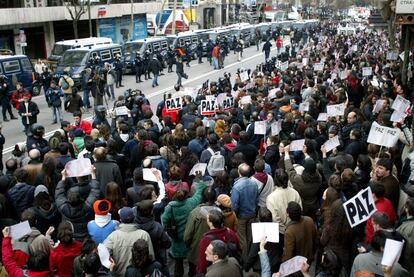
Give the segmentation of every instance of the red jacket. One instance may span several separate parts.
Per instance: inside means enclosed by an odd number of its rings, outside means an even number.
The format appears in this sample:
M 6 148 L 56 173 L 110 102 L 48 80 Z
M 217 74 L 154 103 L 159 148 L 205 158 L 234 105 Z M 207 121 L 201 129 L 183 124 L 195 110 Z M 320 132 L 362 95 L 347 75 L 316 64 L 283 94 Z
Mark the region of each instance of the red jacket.
M 11 242 L 11 238 L 9 237 L 5 237 L 7 238 L 3 238 L 2 245 L 2 261 L 5 268 L 9 276 L 10 277 L 22 277 L 23 275 L 23 270 L 19 266 L 13 257 L 13 252 Z M 50 277 L 51 275 L 49 271 L 38 272 L 34 272 L 29 270 L 25 273 L 29 276 L 34 277 Z
M 214 238 L 225 242 L 226 241 L 226 237 L 230 237 L 232 242 L 236 243 L 236 244 L 241 252 L 240 244 L 239 241 L 235 232 L 230 229 L 226 227 L 220 227 L 222 228 L 214 229 L 210 230 L 205 233 L 200 241 L 198 251 L 198 263 L 196 268 L 196 272 L 201 274 L 201 273 L 205 274 L 207 270 L 207 268 L 209 264 L 207 260 L 206 261 L 206 256 L 205 252 L 212 240 L 209 237 L 209 235 L 216 237 Z
M 393 208 L 391 201 L 390 201 L 386 198 L 380 198 L 375 201 L 376 209 L 377 207 L 377 212 L 382 212 L 386 213 L 389 217 L 392 225 L 394 225 L 395 221 L 396 221 L 397 217 Z M 374 231 L 372 221 L 372 216 L 368 219 L 366 227 L 366 235 L 365 242 L 366 244 L 370 244 L 374 234 Z
M 166 110 L 166 106 L 164 106 L 164 108 L 162 110 L 162 120 L 163 118 L 163 121 L 166 116 L 170 116 L 171 117 L 171 121 L 173 124 L 177 124 L 178 122 L 178 116 L 176 111 L 172 111 L 168 112 Z
M 75 258 L 81 254 L 82 243 L 78 241 L 73 241 L 70 245 L 66 245 L 60 244 L 55 248 L 51 251 L 49 264 L 51 272 L 56 269 L 58 277 L 72 277 L 72 272 L 73 262 Z
M 71 128 L 74 129 L 78 128 L 82 129 L 85 134 L 90 135 L 91 132 L 93 128 L 91 124 L 86 120 L 81 120 L 81 123 L 78 125 L 72 125 Z
M 276 39 L 276 46 L 277 48 L 281 48 L 283 45 L 283 40 L 281 38 L 277 38 L 279 39 Z
M 212 53 L 212 57 L 217 58 L 219 57 L 219 47 L 217 46 L 216 45 L 213 49 Z
M 22 100 L 24 94 L 29 94 L 29 99 L 31 99 L 31 97 L 30 93 L 26 90 L 21 90 L 19 91 L 15 90 L 14 92 L 13 90 L 11 97 L 11 101 L 12 105 L 17 109 L 15 110 L 19 110 L 20 104 L 19 100 Z

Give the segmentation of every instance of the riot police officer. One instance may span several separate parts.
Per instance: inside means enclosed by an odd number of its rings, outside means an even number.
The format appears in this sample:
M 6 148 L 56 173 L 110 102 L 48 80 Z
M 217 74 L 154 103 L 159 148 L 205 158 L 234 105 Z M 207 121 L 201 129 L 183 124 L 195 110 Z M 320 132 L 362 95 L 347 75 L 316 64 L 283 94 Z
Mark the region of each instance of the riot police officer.
M 105 83 L 106 85 L 105 77 L 106 73 L 104 69 L 100 66 L 100 57 L 96 55 L 92 71 L 91 77 L 92 85 L 92 94 L 94 98 L 94 106 L 101 105 L 103 105 L 103 99 L 105 92 Z
M 117 54 L 114 62 L 114 66 L 116 74 L 116 87 L 123 87 L 122 82 L 123 64 L 121 60 L 121 58 L 120 54 Z
M 201 38 L 197 46 L 197 50 L 198 62 L 200 64 L 204 62 L 202 62 L 203 52 L 203 40 L 202 42 Z
M 143 72 L 143 60 L 139 52 L 136 52 L 136 56 L 134 61 L 136 74 L 136 83 L 138 83 L 142 82 L 141 80 L 141 76 Z
M 152 79 L 150 75 L 151 70 L 149 65 L 151 60 L 151 55 L 149 51 L 147 50 L 144 55 L 143 64 L 144 62 L 144 74 L 145 80 L 150 79 Z
M 168 69 L 168 73 L 173 72 L 172 67 L 175 62 L 176 51 L 175 51 L 173 46 L 170 46 L 169 50 L 168 48 L 167 57 Z
M 9 87 L 7 83 L 4 75 L 0 75 L 0 102 L 2 107 L 3 121 L 10 121 L 7 119 L 6 112 L 7 111 L 8 111 L 11 119 L 16 119 L 18 118 L 13 115 L 10 102 Z

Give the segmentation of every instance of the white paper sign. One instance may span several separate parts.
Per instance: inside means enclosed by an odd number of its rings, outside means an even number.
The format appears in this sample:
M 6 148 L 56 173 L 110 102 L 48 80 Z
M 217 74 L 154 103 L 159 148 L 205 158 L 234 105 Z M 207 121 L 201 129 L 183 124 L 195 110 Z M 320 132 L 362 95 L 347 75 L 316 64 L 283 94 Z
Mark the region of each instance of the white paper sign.
M 340 76 L 341 80 L 343 80 L 347 78 L 348 74 L 347 70 L 344 70 L 340 72 Z
M 242 82 L 243 80 L 243 82 L 248 80 L 249 78 L 248 72 L 246 71 L 242 71 L 244 72 L 240 73 L 240 78 Z
M 386 240 L 381 263 L 383 265 L 390 266 L 390 267 L 394 265 L 394 263 L 398 261 L 401 255 L 403 249 L 404 243 L 405 242 L 389 239 L 387 238 Z
M 271 135 L 274 136 L 279 134 L 282 129 L 282 120 L 278 120 L 280 121 L 273 122 L 271 125 Z
M 200 107 L 201 105 L 201 115 L 210 115 L 215 114 L 216 106 L 216 100 L 214 99 L 210 100 L 201 100 Z
M 290 151 L 301 151 L 303 150 L 304 142 L 305 144 L 305 139 L 301 139 L 299 140 L 293 140 L 290 145 Z
M 279 272 L 281 277 L 288 276 L 291 274 L 292 274 L 301 270 L 302 266 L 303 263 L 307 261 L 307 258 L 306 258 L 302 256 L 296 256 L 286 261 L 280 265 Z
M 330 105 L 326 106 L 327 110 L 327 115 L 331 117 L 339 116 L 343 116 L 345 112 L 345 105 L 344 103 L 340 103 L 342 104 Z
M 328 114 L 326 113 L 319 113 L 317 120 L 317 121 L 321 121 L 326 122 L 328 119 Z
M 403 51 L 399 56 L 402 61 L 404 60 L 404 55 L 405 51 Z M 412 52 L 410 50 L 409 55 L 409 57 L 412 56 Z
M 253 243 L 260 243 L 261 240 L 265 237 L 268 242 L 278 243 L 279 241 L 279 225 L 278 223 L 268 222 L 262 222 L 258 223 L 253 223 L 251 224 L 252 234 Z
M 387 54 L 386 59 L 389 60 L 397 60 L 398 58 L 398 53 L 391 51 L 389 52 L 387 52 Z
M 358 46 L 357 45 L 353 45 L 351 49 L 351 50 L 355 52 L 358 51 Z
M 410 101 L 399 95 L 398 94 L 391 107 L 391 108 L 402 113 L 403 112 L 405 112 L 410 106 Z
M 10 226 L 10 237 L 14 240 L 18 240 L 24 236 L 30 234 L 31 232 L 31 228 L 28 221 L 24 221 L 14 225 Z
M 251 103 L 251 96 L 249 95 L 245 96 L 243 96 L 240 101 L 241 104 L 247 104 Z
M 125 106 L 119 106 L 121 107 L 116 107 L 115 110 L 115 115 L 118 116 L 128 115 L 129 109 Z
M 205 172 L 207 167 L 207 163 L 196 163 L 191 170 L 189 174 L 189 175 L 193 175 L 195 176 L 197 171 L 200 171 L 203 177 L 205 174 Z
M 372 74 L 372 68 L 370 67 L 363 67 L 362 70 L 362 75 L 365 76 L 371 76 Z
M 286 71 L 287 70 L 289 65 L 288 61 L 281 63 L 280 68 L 281 71 Z
M 379 125 L 377 122 L 373 122 L 368 137 L 367 142 L 382 146 L 389 147 L 393 147 L 397 142 L 399 138 L 400 133 L 400 129 L 395 128 L 391 128 Z
M 303 113 L 307 111 L 309 111 L 309 102 L 303 102 L 299 104 L 299 111 Z
M 404 121 L 407 116 L 407 113 L 398 111 L 399 110 L 394 110 L 390 118 L 390 121 L 395 122 L 400 122 Z
M 316 63 L 313 65 L 314 71 L 323 71 L 324 65 L 324 63 L 320 62 L 322 63 Z
M 266 133 L 266 123 L 268 122 L 264 121 L 257 121 L 255 122 L 254 123 L 254 134 L 259 135 L 265 135 Z
M 175 98 L 166 99 L 165 101 L 166 111 L 168 112 L 181 110 L 182 108 L 182 98 L 180 97 L 173 97 Z
M 158 181 L 152 170 L 154 169 L 147 168 L 143 168 L 143 180 L 146 181 L 154 182 L 158 182 Z M 162 176 L 162 172 L 157 169 L 159 176 Z
M 276 98 L 276 93 L 281 90 L 279 88 L 275 88 L 275 89 L 270 90 L 268 94 L 268 99 L 271 100 L 275 98 Z
M 100 243 L 97 248 L 98 252 L 98 255 L 100 259 L 101 264 L 105 267 L 109 269 L 112 263 L 111 261 L 110 254 L 108 250 L 105 246 L 104 244 Z
M 91 172 L 91 160 L 88 158 L 81 158 L 79 159 L 70 161 L 65 165 L 65 169 L 67 174 L 67 177 L 76 177 L 89 175 Z
M 375 213 L 376 209 L 375 203 L 372 194 L 371 189 L 372 188 L 368 187 L 361 191 L 356 195 L 343 204 L 347 217 L 349 223 L 350 223 L 351 228 L 369 219 L 371 215 Z
M 336 137 L 331 138 L 327 141 L 324 144 L 326 151 L 327 152 L 329 152 L 335 148 L 340 145 L 339 139 L 338 136 L 334 136 Z
M 304 66 L 308 65 L 309 60 L 306 56 L 305 58 L 302 58 L 302 65 Z
M 229 110 L 234 108 L 234 98 L 232 97 L 226 97 L 223 102 L 222 105 L 223 109 L 225 110 Z
M 385 103 L 385 100 L 381 99 L 378 99 L 375 104 L 373 110 L 374 113 L 379 113 L 383 107 Z
M 224 100 L 227 98 L 227 94 L 225 93 L 221 93 L 219 94 L 218 94 L 216 98 L 217 102 L 218 105 L 222 107 L 223 105 Z

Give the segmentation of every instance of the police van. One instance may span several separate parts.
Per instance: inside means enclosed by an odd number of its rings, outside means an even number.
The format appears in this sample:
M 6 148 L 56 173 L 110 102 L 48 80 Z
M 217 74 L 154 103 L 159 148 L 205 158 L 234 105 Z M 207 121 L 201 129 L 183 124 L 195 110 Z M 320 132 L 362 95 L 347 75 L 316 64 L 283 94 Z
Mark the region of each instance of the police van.
M 244 47 L 249 47 L 250 45 L 255 43 L 255 29 L 253 25 L 243 25 L 239 26 L 235 26 L 231 29 L 232 35 L 242 39 L 244 43 Z
M 197 48 L 198 44 L 200 41 L 200 36 L 196 33 L 192 31 L 187 31 L 185 32 L 181 32 L 176 35 L 168 35 L 167 38 L 170 46 L 171 46 L 175 49 L 180 49 L 184 53 L 185 46 L 188 44 L 190 49 L 191 56 L 192 60 L 197 58 Z
M 93 46 L 99 45 L 112 44 L 112 40 L 111 38 L 103 37 L 91 37 L 89 38 L 78 39 L 68 40 L 63 40 L 55 43 L 50 55 L 48 58 L 48 62 L 52 67 L 56 65 L 59 61 L 65 52 L 66 50 Z
M 130 41 L 129 41 L 124 44 L 124 50 L 125 72 L 128 73 L 135 72 L 134 59 L 135 61 L 136 53 L 137 52 L 141 53 L 140 54 L 142 58 L 147 50 L 151 54 L 155 52 L 160 52 L 165 62 L 167 57 L 167 53 L 169 46 L 168 41 L 166 37 L 155 37 Z
M 208 35 L 208 38 L 212 40 L 213 42 L 214 43 L 219 42 L 221 43 L 225 41 L 226 39 L 229 43 L 230 42 L 231 34 L 231 29 L 225 28 L 214 28 L 216 29 L 212 29 L 204 33 Z
M 108 63 L 112 64 L 118 54 L 122 56 L 122 46 L 118 44 L 106 44 L 103 45 L 84 47 L 74 49 L 70 49 L 65 52 L 60 60 L 57 65 L 56 73 L 57 77 L 61 76 L 65 69 L 69 68 L 69 76 L 75 81 L 75 86 L 79 88 L 81 84 L 82 73 L 88 65 L 89 61 L 98 57 L 100 58 L 100 66 L 104 66 L 104 63 Z
M 0 75 L 4 75 L 10 90 L 15 90 L 17 82 L 21 82 L 26 90 L 30 91 L 33 96 L 36 96 L 40 94 L 41 87 L 39 83 L 36 79 L 34 68 L 30 60 L 27 56 L 23 55 L 0 55 Z

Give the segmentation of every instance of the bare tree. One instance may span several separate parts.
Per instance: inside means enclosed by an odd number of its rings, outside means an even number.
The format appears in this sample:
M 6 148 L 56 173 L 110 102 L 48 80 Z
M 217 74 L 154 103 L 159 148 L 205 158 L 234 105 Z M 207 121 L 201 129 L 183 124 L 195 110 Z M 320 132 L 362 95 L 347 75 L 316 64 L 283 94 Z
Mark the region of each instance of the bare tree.
M 75 40 L 79 37 L 78 32 L 78 23 L 82 15 L 86 13 L 88 9 L 87 2 L 88 1 L 82 0 L 64 0 L 63 3 L 70 14 L 71 18 L 72 18 L 72 22 Z
M 387 21 L 388 25 L 389 40 L 391 48 L 395 48 L 396 47 L 395 26 L 395 12 L 396 4 L 395 0 L 387 0 L 383 1 L 380 1 L 377 5 L 380 11 L 383 18 L 383 19 Z

